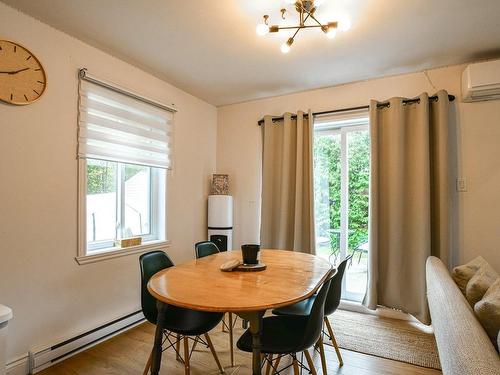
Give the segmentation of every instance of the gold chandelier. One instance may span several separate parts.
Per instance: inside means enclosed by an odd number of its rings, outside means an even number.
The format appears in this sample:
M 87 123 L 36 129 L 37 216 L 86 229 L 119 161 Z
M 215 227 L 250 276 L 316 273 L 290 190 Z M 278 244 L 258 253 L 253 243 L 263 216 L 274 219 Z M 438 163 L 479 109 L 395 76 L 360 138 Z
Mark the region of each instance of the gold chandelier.
M 299 16 L 299 25 L 293 26 L 289 26 L 269 25 L 269 15 L 264 15 L 261 23 L 257 25 L 256 31 L 258 35 L 263 36 L 267 35 L 269 33 L 277 33 L 282 30 L 296 30 L 293 34 L 286 42 L 281 45 L 281 51 L 287 54 L 290 50 L 295 38 L 301 29 L 314 28 L 321 28 L 328 38 L 332 39 L 337 35 L 337 30 L 344 31 L 348 30 L 350 27 L 350 20 L 345 17 L 342 19 L 336 21 L 323 24 L 316 18 L 315 13 L 318 7 L 324 3 L 324 0 L 285 0 L 286 3 L 294 6 Z M 280 10 L 283 21 L 286 17 L 287 9 L 283 8 Z M 307 21 L 313 24 L 306 24 Z

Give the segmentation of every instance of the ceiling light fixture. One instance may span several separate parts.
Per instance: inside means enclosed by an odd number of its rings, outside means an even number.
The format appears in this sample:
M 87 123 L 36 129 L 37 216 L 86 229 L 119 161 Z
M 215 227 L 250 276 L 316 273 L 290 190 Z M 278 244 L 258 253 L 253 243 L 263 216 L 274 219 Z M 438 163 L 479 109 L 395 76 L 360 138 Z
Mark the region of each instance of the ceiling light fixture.
M 296 36 L 301 29 L 312 28 L 320 28 L 326 35 L 329 39 L 333 39 L 336 35 L 338 30 L 341 31 L 347 31 L 351 25 L 349 17 L 343 17 L 336 22 L 329 22 L 326 24 L 322 24 L 315 16 L 315 12 L 320 5 L 324 3 L 324 0 L 285 0 L 286 3 L 294 6 L 299 15 L 299 25 L 295 26 L 290 26 L 268 25 L 269 15 L 263 15 L 263 22 L 257 25 L 256 33 L 262 37 L 270 33 L 276 33 L 282 30 L 295 30 L 294 35 L 281 45 L 281 50 L 284 54 L 289 52 Z M 285 20 L 286 9 L 281 9 L 281 18 Z M 313 20 L 314 24 L 310 25 L 306 25 L 306 22 L 309 18 Z
M 256 32 L 259 36 L 263 36 L 267 35 L 269 31 L 268 20 L 269 16 L 268 15 L 264 15 L 263 17 L 264 21 L 263 22 L 258 24 L 256 28 Z

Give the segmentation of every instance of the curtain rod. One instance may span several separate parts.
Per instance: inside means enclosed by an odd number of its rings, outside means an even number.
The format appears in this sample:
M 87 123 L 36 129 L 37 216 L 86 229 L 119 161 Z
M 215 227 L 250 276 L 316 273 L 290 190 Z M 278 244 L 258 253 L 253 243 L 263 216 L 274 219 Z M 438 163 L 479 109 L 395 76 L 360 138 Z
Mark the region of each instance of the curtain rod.
M 346 112 L 367 109 L 369 109 L 369 104 L 364 106 L 353 107 L 317 112 L 313 112 L 313 116 L 336 113 Z M 407 99 L 403 100 L 403 104 L 409 104 L 419 102 L 420 100 L 418 97 L 413 99 Z M 377 104 L 377 108 L 389 107 L 390 103 L 388 102 L 385 102 Z M 285 118 L 282 116 L 280 117 L 273 117 L 272 120 L 273 122 L 282 120 Z M 438 101 L 438 96 L 430 96 L 428 101 Z M 448 100 L 451 102 L 455 100 L 455 95 L 448 95 Z M 258 125 L 260 126 L 264 123 L 264 119 L 258 120 Z M 291 118 L 294 119 L 298 116 L 292 114 Z M 303 117 L 309 117 L 306 113 Z
M 120 87 L 114 84 L 101 80 L 89 75 L 86 68 L 79 69 L 79 78 L 86 81 L 93 83 L 124 95 L 156 107 L 173 113 L 177 112 L 177 109 L 171 106 L 160 103 Z

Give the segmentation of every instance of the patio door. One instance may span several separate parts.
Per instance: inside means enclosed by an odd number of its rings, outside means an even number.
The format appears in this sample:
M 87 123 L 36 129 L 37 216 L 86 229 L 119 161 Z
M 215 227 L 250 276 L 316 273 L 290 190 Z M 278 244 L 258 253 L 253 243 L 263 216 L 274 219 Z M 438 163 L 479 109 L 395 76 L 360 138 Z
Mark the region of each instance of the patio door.
M 314 131 L 314 193 L 317 254 L 336 265 L 349 254 L 354 256 L 348 264 L 343 282 L 342 299 L 360 302 L 365 294 L 367 281 L 368 242 L 369 158 L 370 148 L 368 122 L 368 112 L 362 111 L 324 117 L 316 117 Z

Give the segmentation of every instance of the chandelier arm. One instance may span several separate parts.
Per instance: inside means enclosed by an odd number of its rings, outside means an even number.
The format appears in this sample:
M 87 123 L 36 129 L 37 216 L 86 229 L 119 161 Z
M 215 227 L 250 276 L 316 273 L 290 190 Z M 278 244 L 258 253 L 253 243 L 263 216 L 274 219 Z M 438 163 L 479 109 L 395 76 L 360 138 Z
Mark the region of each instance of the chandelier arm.
M 303 13 L 306 13 L 307 15 L 307 16 L 304 20 L 303 18 L 302 27 L 304 28 L 306 27 L 304 24 L 309 17 L 310 17 L 319 25 L 316 27 L 320 27 L 322 28 L 326 25 L 321 24 L 314 16 L 312 12 L 308 11 L 301 3 L 299 4 L 298 4 Z
M 296 29 L 313 28 L 319 28 L 323 26 L 315 25 L 305 25 L 303 26 L 294 26 L 278 27 L 278 30 L 285 30 Z
M 298 28 L 295 32 L 292 37 L 292 39 L 295 39 L 296 36 L 301 29 L 302 28 Z
M 305 25 L 304 24 L 311 15 L 310 13 L 307 13 L 307 16 L 303 20 L 302 27 L 297 28 L 297 29 L 294 34 L 293 33 L 292 39 L 294 39 L 298 33 L 301 29 L 301 28 L 305 28 Z
M 314 21 L 316 21 L 316 24 L 317 22 L 319 26 L 316 27 L 323 27 L 326 25 L 320 24 L 322 23 L 318 21 L 314 15 L 310 14 L 309 14 Z

